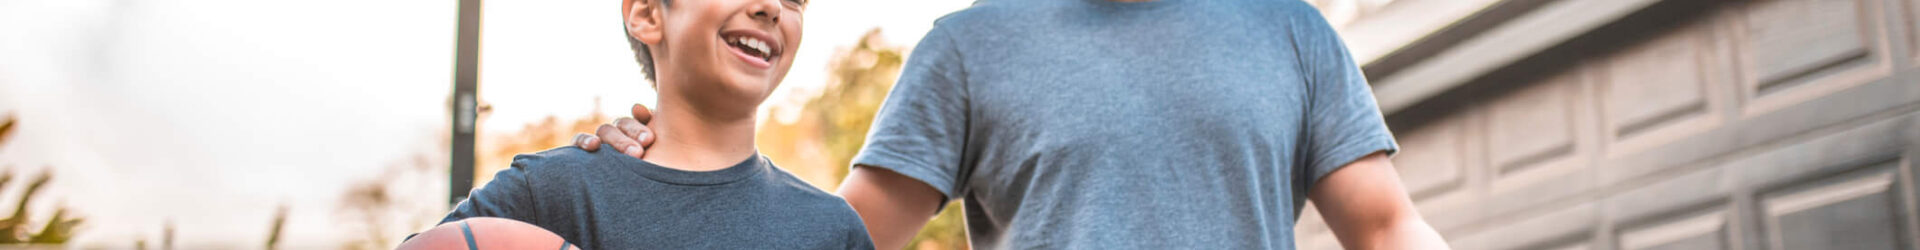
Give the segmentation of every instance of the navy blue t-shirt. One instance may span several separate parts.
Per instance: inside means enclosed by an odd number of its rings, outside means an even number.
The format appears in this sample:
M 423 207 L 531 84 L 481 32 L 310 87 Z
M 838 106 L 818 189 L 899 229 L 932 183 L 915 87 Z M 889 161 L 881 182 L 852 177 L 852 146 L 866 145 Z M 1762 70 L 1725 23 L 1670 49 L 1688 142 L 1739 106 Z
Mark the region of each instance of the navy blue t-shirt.
M 844 200 L 820 190 L 776 167 L 758 154 L 731 167 L 710 172 L 693 172 L 667 168 L 609 150 L 589 152 L 570 146 L 515 157 L 510 168 L 498 172 L 492 180 L 454 208 L 441 223 L 473 217 L 497 217 L 517 220 L 544 228 L 585 249 L 874 249 L 861 219 Z

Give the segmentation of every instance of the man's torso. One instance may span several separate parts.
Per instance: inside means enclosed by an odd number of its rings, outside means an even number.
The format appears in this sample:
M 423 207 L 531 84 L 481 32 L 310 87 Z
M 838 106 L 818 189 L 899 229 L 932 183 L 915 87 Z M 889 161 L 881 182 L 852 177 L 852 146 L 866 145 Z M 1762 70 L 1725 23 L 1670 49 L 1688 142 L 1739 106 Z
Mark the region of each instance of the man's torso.
M 1288 15 L 1313 10 L 1293 1 L 1161 1 L 1142 3 L 1118 3 L 1095 0 L 988 1 L 946 17 L 935 29 L 946 29 L 964 62 L 968 126 L 962 180 L 970 233 L 975 243 L 1004 248 L 1187 248 L 1200 249 L 1291 248 L 1297 203 L 1304 191 L 1295 187 L 1299 163 L 1297 152 L 1309 98 L 1296 48 Z

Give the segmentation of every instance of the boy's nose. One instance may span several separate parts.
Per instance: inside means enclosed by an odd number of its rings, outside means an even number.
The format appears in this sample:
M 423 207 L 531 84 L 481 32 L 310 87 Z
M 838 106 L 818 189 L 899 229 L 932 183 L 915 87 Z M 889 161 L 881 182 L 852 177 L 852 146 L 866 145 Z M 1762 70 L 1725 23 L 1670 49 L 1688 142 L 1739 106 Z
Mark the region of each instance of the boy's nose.
M 757 0 L 749 6 L 752 18 L 772 23 L 778 23 L 781 12 L 780 10 L 781 6 L 780 0 Z

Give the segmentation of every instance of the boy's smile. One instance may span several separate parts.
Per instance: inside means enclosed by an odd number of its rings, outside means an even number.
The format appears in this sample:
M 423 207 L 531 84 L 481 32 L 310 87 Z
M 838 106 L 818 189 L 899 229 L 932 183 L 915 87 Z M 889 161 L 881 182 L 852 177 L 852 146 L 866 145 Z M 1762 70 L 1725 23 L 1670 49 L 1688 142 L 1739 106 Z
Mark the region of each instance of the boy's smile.
M 731 52 L 736 55 L 749 66 L 759 70 L 769 69 L 780 57 L 782 49 L 780 41 L 759 31 L 747 29 L 725 31 L 720 34 L 721 41 L 725 43 Z
M 662 106 L 679 105 L 709 115 L 750 119 L 761 102 L 772 93 L 789 70 L 802 33 L 802 15 L 807 0 L 626 0 L 629 35 L 650 47 Z
M 680 27 L 684 29 L 669 28 L 667 37 L 672 40 L 675 30 L 682 31 L 680 38 L 696 38 L 699 30 L 708 29 L 715 34 L 710 41 L 699 41 L 713 46 L 680 46 L 681 52 L 712 53 L 711 61 L 703 61 L 693 58 L 678 58 L 688 73 L 689 84 L 712 83 L 727 85 L 745 93 L 770 93 L 789 69 L 791 61 L 787 48 L 796 45 L 799 39 L 801 14 L 798 3 L 790 0 L 706 0 L 696 3 L 692 0 L 677 1 L 692 15 L 682 15 L 683 19 L 672 19 L 672 21 L 688 21 L 677 25 L 669 23 L 669 27 Z

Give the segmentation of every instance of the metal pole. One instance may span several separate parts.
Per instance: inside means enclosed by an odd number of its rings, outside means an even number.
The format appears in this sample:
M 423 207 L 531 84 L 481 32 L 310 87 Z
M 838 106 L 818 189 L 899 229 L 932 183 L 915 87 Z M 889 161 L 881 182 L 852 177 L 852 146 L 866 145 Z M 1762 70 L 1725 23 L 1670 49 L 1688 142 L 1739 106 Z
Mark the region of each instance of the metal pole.
M 454 88 L 451 118 L 453 123 L 451 157 L 451 170 L 449 174 L 449 203 L 456 203 L 465 199 L 469 191 L 473 188 L 474 172 L 475 135 L 474 126 L 477 109 L 477 84 L 481 19 L 481 0 L 459 0 L 458 27 L 456 49 L 456 62 Z

